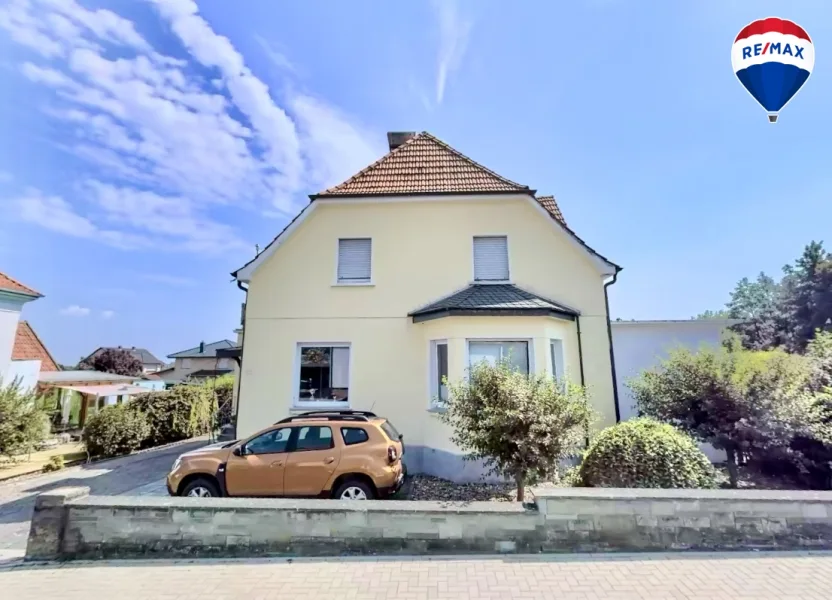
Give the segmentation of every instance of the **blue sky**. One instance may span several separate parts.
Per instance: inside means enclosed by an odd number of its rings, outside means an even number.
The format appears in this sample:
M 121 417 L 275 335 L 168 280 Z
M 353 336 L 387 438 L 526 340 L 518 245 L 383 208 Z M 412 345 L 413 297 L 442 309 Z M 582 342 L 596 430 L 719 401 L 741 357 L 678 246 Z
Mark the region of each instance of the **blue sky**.
M 625 267 L 611 294 L 611 313 L 622 318 L 682 318 L 723 305 L 737 280 L 763 270 L 775 274 L 813 239 L 823 239 L 832 221 L 829 169 L 832 85 L 825 50 L 832 46 L 832 7 L 822 0 L 797 2 L 702 0 L 683 2 L 588 0 L 568 2 L 482 0 L 307 2 L 191 0 L 8 0 L 0 10 L 0 128 L 0 269 L 45 294 L 24 312 L 60 362 L 71 362 L 101 345 L 143 345 L 160 356 L 233 335 L 243 296 L 227 275 L 278 233 L 314 192 L 343 179 L 384 153 L 388 130 L 427 130 L 502 175 L 557 197 L 570 226 L 595 248 Z M 730 51 L 735 34 L 750 21 L 772 15 L 795 20 L 812 35 L 817 55 L 814 73 L 774 126 L 740 85 L 731 70 Z

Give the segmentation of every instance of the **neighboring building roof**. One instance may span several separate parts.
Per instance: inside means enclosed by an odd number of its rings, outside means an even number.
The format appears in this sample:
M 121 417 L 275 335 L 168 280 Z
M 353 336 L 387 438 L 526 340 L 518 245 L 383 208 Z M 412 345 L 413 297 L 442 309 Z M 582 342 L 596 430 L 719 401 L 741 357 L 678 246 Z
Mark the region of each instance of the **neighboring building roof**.
M 229 340 L 222 340 L 208 344 L 203 343 L 196 347 L 169 355 L 168 358 L 212 358 L 216 357 L 216 351 L 219 349 L 235 347 L 235 343 Z
M 12 360 L 40 360 L 41 364 L 40 368 L 41 372 L 48 371 L 59 371 L 60 368 L 43 343 L 27 321 L 20 321 L 17 328 L 15 340 L 12 353 Z
M 41 372 L 38 378 L 39 383 L 58 383 L 92 381 L 111 381 L 115 382 L 122 381 L 133 381 L 141 379 L 141 377 L 133 377 L 95 371 L 89 370 L 76 370 L 72 371 Z
M 2 291 L 29 296 L 36 298 L 42 297 L 42 294 L 12 278 L 4 273 L 0 272 L 0 291 Z
M 566 225 L 566 223 L 562 213 L 554 197 L 555 196 L 540 196 L 535 198 L 552 216 L 564 225 Z
M 581 314 L 576 310 L 522 289 L 512 284 L 474 284 L 410 313 L 413 323 L 451 316 L 506 316 L 529 315 L 551 316 L 571 320 Z
M 117 346 L 119 347 L 100 347 L 84 359 L 85 361 L 90 359 L 99 353 L 108 350 L 123 350 L 127 351 L 144 365 L 165 365 L 164 361 L 157 358 L 149 351 L 143 348 L 127 347 Z
M 188 377 L 195 378 L 199 378 L 218 377 L 227 374 L 232 373 L 232 369 L 203 369 L 188 374 Z
M 314 199 L 320 197 L 455 193 L 490 193 L 499 192 L 530 193 L 529 187 L 504 178 L 469 158 L 427 132 L 422 132 L 415 135 L 366 168 L 342 183 L 310 197 Z
M 94 395 L 98 397 L 107 396 L 132 395 L 150 393 L 155 393 L 153 389 L 138 386 L 123 384 L 113 384 L 109 385 L 95 385 L 89 386 L 67 385 L 61 385 L 55 386 L 62 389 L 66 389 L 86 394 Z

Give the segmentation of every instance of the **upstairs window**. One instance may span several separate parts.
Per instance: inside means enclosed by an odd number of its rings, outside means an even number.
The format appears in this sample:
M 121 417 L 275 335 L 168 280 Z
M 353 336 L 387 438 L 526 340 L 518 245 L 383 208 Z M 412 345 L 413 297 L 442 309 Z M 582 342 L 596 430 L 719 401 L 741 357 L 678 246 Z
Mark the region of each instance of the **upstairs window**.
M 371 238 L 351 238 L 349 239 L 339 239 L 338 252 L 337 279 L 338 283 L 354 284 L 371 283 Z
M 474 278 L 476 282 L 497 282 L 509 280 L 509 266 L 507 240 L 506 236 L 483 236 L 474 238 Z

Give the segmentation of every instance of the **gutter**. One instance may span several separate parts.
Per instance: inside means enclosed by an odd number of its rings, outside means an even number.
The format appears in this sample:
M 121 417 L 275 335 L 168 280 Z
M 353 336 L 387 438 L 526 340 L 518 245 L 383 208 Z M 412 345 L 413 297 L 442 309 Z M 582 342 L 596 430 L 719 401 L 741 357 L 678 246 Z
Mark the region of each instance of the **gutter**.
M 612 279 L 604 284 L 604 291 L 608 337 L 609 343 L 609 350 L 614 399 L 616 424 L 621 421 L 621 415 L 619 401 L 619 396 L 617 386 L 617 379 L 614 354 L 612 330 L 609 308 L 608 287 L 616 283 L 618 274 L 620 272 L 620 268 L 615 271 Z

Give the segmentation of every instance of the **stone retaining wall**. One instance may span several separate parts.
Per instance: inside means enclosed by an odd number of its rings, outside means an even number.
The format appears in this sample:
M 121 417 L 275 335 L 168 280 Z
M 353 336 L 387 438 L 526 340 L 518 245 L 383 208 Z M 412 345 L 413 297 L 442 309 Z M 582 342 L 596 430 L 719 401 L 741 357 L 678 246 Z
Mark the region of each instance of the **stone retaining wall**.
M 65 488 L 41 494 L 36 501 L 26 557 L 31 560 L 113 557 L 230 556 L 281 555 L 512 553 L 665 550 L 832 549 L 832 492 L 775 492 L 704 490 L 538 489 L 532 506 L 494 502 L 448 503 L 444 502 L 295 500 L 226 498 L 221 499 L 87 496 L 87 488 Z

